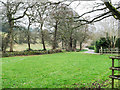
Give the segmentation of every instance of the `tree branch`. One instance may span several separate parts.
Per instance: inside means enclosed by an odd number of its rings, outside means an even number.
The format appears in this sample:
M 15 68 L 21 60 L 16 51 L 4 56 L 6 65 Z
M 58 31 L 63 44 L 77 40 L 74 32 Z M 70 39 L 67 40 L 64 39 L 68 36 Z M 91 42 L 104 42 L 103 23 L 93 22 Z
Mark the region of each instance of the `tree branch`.
M 13 14 L 15 14 L 16 13 L 18 8 L 20 4 L 23 4 L 23 2 L 19 2 L 15 7 L 14 11 L 13 9 Z
M 16 18 L 12 18 L 12 20 L 17 20 L 23 18 L 25 16 L 28 9 L 33 7 L 36 3 L 31 6 L 28 6 L 25 10 L 22 16 L 20 16 Z
M 110 2 L 104 2 L 104 3 L 108 9 L 112 12 L 113 15 L 117 16 L 117 17 L 120 21 L 120 12 L 113 6 L 112 5 Z
M 109 17 L 113 16 L 112 15 L 108 15 L 106 16 L 105 16 L 101 18 L 96 20 L 94 17 L 94 19 L 90 21 L 86 20 L 82 20 L 80 21 L 85 21 L 87 23 L 82 23 L 72 29 L 75 29 L 83 25 L 90 24 L 94 22 L 97 22 Z
M 80 16 L 74 18 L 79 18 L 85 15 L 96 11 L 100 11 L 108 8 L 105 7 L 104 8 L 93 10 L 90 11 L 85 13 Z

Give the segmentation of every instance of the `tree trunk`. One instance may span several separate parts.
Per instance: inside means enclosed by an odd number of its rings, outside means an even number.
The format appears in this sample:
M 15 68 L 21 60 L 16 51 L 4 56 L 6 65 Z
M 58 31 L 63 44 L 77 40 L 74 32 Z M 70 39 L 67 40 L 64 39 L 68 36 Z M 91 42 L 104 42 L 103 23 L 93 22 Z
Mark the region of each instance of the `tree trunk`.
M 66 41 L 66 37 L 64 40 L 65 50 L 68 51 L 69 49 L 68 44 L 69 44 L 67 40 Z
M 28 35 L 28 50 L 31 50 L 30 43 L 30 35 Z
M 10 38 L 10 52 L 13 52 L 13 35 L 11 33 Z
M 57 36 L 57 32 L 58 26 L 58 22 L 56 20 L 55 30 L 54 35 L 53 48 L 54 49 L 58 48 L 57 47 L 57 40 L 56 42 L 57 38 L 56 40 Z
M 42 38 L 43 50 L 46 50 L 45 42 L 44 39 L 44 35 L 42 31 Z
M 116 18 L 120 20 L 120 14 L 118 10 L 109 2 L 109 0 L 106 2 L 104 2 L 104 3 L 108 9 L 112 12 L 113 16 L 115 15 L 117 17 L 113 17 L 115 18 L 118 17 Z
M 31 50 L 30 43 L 30 24 L 29 22 L 28 29 L 28 38 L 27 36 L 28 42 L 28 50 Z
M 85 40 L 85 36 L 84 36 L 82 41 L 80 43 L 80 50 L 82 50 L 82 44 Z
M 10 30 L 10 52 L 13 52 L 13 42 L 14 38 L 13 35 L 13 30 L 14 22 L 12 21 L 9 22 Z
M 42 23 L 41 26 L 41 38 L 43 46 L 43 50 L 47 50 L 46 49 L 44 38 L 44 34 L 42 29 L 43 25 Z
M 80 42 L 80 52 L 82 49 L 82 42 Z
M 9 38 L 10 40 L 10 31 L 7 36 L 4 38 L 2 38 L 2 52 L 5 53 L 7 48 L 10 41 Z
M 74 39 L 74 43 L 72 44 L 74 44 L 73 49 L 75 52 L 76 48 L 77 41 L 78 40 Z
M 72 37 L 70 35 L 69 47 L 69 51 L 72 51 Z
M 64 40 L 62 38 L 62 49 L 64 49 Z

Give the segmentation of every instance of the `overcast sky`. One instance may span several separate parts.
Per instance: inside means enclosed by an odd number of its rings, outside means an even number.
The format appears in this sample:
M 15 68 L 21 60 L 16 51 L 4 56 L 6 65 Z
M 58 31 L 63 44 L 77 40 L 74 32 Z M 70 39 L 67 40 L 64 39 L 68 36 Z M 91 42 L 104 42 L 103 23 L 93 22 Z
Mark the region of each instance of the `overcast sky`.
M 103 35 L 107 34 L 105 33 L 107 32 L 108 32 L 112 35 L 117 35 L 118 33 L 117 29 L 118 30 L 118 21 L 116 20 L 112 17 L 108 18 L 107 18 L 103 20 L 96 23 L 95 22 L 93 26 L 90 26 L 90 29 L 93 29 L 93 33 L 95 31 L 99 31 L 104 33 Z M 97 3 L 104 3 L 102 1 L 99 0 L 95 1 L 81 1 L 79 5 L 79 2 L 77 1 L 71 4 L 71 7 L 80 15 L 88 11 L 91 11 L 96 4 Z M 95 16 L 101 13 L 104 13 L 102 12 L 97 12 L 89 14 L 88 14 L 91 18 L 91 19 Z M 120 0 L 111 0 L 112 2 L 112 4 L 118 4 L 118 3 Z M 112 22 L 116 22 L 116 24 L 117 26 L 113 25 L 115 26 L 112 28 L 112 24 L 111 26 Z M 114 30 L 116 32 L 113 32 L 113 30 L 111 29 L 116 29 Z
M 75 1 L 71 3 L 70 6 L 72 9 L 73 7 L 73 11 L 74 10 L 80 15 L 86 12 L 91 11 L 96 4 L 97 3 L 104 3 L 100 0 L 91 0 L 93 1 L 87 0 L 80 0 L 82 1 L 78 0 L 73 0 Z M 113 17 L 109 17 L 111 18 L 108 18 L 96 23 L 93 24 L 95 25 L 90 26 L 90 30 L 91 29 L 93 29 L 91 27 L 96 27 L 94 28 L 95 30 L 93 31 L 105 31 L 103 32 L 110 31 L 108 32 L 112 31 L 110 29 L 112 28 L 108 27 L 108 29 L 104 30 L 105 28 L 104 29 L 105 25 L 103 25 L 103 23 L 106 24 L 106 28 L 107 27 L 109 23 L 115 21 L 117 24 L 117 22 Z M 103 11 L 99 11 L 94 13 L 88 14 L 86 15 L 89 16 L 91 19 L 95 17 L 93 16 L 100 15 L 98 14 L 103 13 Z M 120 0 L 111 0 L 112 4 L 117 4 Z M 61 1 L 63 0 L 49 0 L 55 2 Z M 69 2 L 71 0 L 67 0 L 68 2 L 65 3 L 69 4 L 71 2 Z M 108 20 L 108 24 L 107 22 Z
M 85 12 L 91 10 L 93 6 L 94 7 L 96 4 L 97 3 L 104 3 L 100 0 L 65 0 L 69 2 L 66 3 L 69 3 L 71 1 L 75 1 L 71 3 L 70 6 L 80 15 Z M 120 0 L 111 0 L 112 4 L 118 3 Z M 55 2 L 62 1 L 66 1 L 64 0 L 48 0 L 51 1 Z
M 74 0 L 74 2 L 70 4 L 70 7 L 74 9 L 72 10 L 74 10 L 80 15 L 84 13 L 93 9 L 93 8 L 96 4 L 97 3 L 104 3 L 100 0 L 96 0 L 92 1 L 88 0 L 80 0 L 82 1 L 78 0 Z M 105 20 L 103 20 L 97 23 L 94 24 L 96 25 L 94 25 L 98 31 L 99 30 L 103 27 L 102 26 L 100 23 L 101 23 Z M 95 16 L 103 12 L 94 12 L 96 13 L 88 14 L 86 15 L 90 16 L 91 19 Z M 118 3 L 120 0 L 111 0 L 113 4 L 116 3 Z M 51 1 L 56 2 L 61 1 L 63 0 L 48 0 Z M 110 18 L 107 20 L 111 19 L 111 21 L 115 19 L 111 17 L 112 18 Z M 25 1 L 29 1 L 29 2 L 33 0 L 22 0 Z M 67 3 L 70 3 L 68 2 L 72 0 L 67 0 L 66 4 Z M 1 1 L 6 1 L 4 0 L 0 0 Z M 15 0 L 18 1 L 20 0 Z M 41 1 L 41 0 L 37 0 L 40 1 Z M 42 0 L 43 1 L 45 0 Z

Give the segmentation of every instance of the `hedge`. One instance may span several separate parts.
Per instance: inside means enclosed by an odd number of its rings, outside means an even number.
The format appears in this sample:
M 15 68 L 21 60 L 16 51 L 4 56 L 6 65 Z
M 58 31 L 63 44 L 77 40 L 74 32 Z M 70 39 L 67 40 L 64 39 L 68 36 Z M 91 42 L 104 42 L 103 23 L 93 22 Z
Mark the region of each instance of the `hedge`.
M 88 46 L 88 48 L 94 50 L 94 46 Z
M 54 49 L 56 50 L 48 50 L 42 51 L 44 50 L 40 50 L 26 51 L 21 51 L 9 52 L 3 53 L 2 56 L 3 57 L 18 56 L 26 55 L 24 56 L 32 55 L 36 55 L 49 54 L 62 52 L 62 50 L 58 49 Z

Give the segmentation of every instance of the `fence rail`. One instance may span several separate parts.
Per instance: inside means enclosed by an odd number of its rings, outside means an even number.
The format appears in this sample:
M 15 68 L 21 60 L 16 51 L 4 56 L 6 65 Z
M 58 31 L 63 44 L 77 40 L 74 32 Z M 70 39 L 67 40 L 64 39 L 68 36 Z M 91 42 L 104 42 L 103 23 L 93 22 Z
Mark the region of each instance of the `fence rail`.
M 111 54 L 116 54 L 120 53 L 120 50 L 117 48 L 109 48 L 111 49 L 106 48 L 108 49 L 99 49 L 99 53 L 102 54 L 108 54 L 106 53 Z

